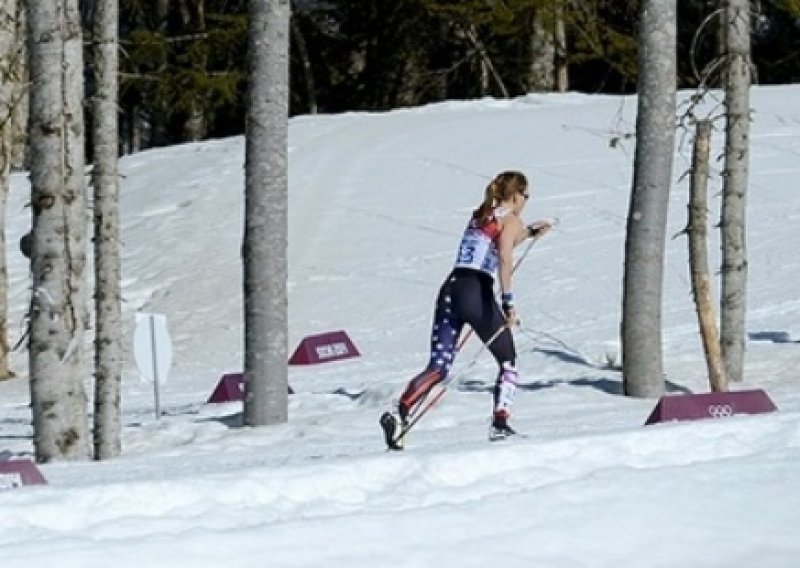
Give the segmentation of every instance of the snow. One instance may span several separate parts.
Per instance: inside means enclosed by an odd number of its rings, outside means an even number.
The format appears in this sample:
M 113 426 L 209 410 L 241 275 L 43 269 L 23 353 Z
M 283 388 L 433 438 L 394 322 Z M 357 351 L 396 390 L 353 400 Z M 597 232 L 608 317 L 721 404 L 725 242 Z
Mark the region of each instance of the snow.
M 573 94 L 452 102 L 390 112 L 298 117 L 290 122 L 290 353 L 307 335 L 344 329 L 362 354 L 356 358 L 290 369 L 290 420 L 285 425 L 241 429 L 241 403 L 205 404 L 222 374 L 242 370 L 241 265 L 244 140 L 240 137 L 142 152 L 121 161 L 126 349 L 130 350 L 136 312 L 166 313 L 173 342 L 173 366 L 160 394 L 164 417 L 155 419 L 152 385 L 141 381 L 129 351 L 124 374 L 124 456 L 104 462 L 56 463 L 38 466 L 49 483 L 0 492 L 0 563 L 3 567 L 280 566 L 397 566 L 625 567 L 724 566 L 795 567 L 800 555 L 800 397 L 797 386 L 800 357 L 800 263 L 796 243 L 800 196 L 795 184 L 800 168 L 800 86 L 754 87 L 748 232 L 750 268 L 746 381 L 733 389 L 763 389 L 780 410 L 774 413 L 643 426 L 657 401 L 621 397 L 618 343 L 623 246 L 634 143 L 635 98 Z M 432 306 L 439 284 L 449 270 L 462 226 L 495 172 L 521 168 L 534 183 L 526 219 L 558 217 L 558 229 L 536 243 L 516 274 L 515 288 L 522 325 L 515 333 L 521 376 L 513 423 L 526 437 L 494 444 L 486 440 L 495 363 L 472 337 L 453 367 L 458 383 L 410 436 L 405 453 L 386 453 L 376 420 L 425 363 Z M 686 223 L 691 132 L 679 131 L 671 198 L 665 277 L 664 330 L 666 385 L 671 394 L 709 391 L 689 282 L 686 238 L 678 235 Z M 0 450 L 22 458 L 33 455 L 24 348 L 11 355 L 18 378 L 0 383 Z M 9 266 L 12 342 L 22 334 L 30 276 L 16 245 L 29 223 L 27 175 L 13 175 L 9 207 Z M 719 220 L 722 123 L 713 136 L 710 221 Z M 709 227 L 711 267 L 719 267 L 718 230 Z

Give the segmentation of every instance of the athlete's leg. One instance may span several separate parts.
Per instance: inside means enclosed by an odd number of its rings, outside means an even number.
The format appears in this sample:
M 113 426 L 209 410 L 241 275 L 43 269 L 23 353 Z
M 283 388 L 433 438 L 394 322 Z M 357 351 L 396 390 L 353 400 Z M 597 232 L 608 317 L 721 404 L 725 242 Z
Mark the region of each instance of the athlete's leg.
M 493 392 L 493 401 L 494 421 L 504 425 L 510 415 L 516 387 L 518 383 L 518 375 L 515 363 L 516 355 L 513 335 L 510 329 L 505 327 L 505 318 L 494 297 L 492 288 L 484 284 L 481 289 L 479 305 L 471 310 L 465 320 L 472 326 L 479 337 L 485 343 L 494 338 L 488 348 L 497 362 L 499 370 Z M 494 337 L 501 328 L 500 334 Z
M 431 332 L 430 347 L 430 359 L 427 368 L 410 380 L 400 399 L 398 409 L 400 416 L 404 420 L 416 404 L 420 402 L 430 391 L 437 384 L 446 378 L 453 364 L 457 339 L 463 327 L 463 322 L 453 311 L 453 286 L 456 277 L 450 276 L 440 290 L 437 300 Z

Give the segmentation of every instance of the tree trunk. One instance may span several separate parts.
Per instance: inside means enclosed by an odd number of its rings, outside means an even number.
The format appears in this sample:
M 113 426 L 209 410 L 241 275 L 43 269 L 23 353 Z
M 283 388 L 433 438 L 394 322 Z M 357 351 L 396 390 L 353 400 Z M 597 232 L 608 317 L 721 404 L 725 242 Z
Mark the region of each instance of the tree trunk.
M 555 42 L 555 35 L 550 27 L 543 21 L 539 14 L 534 11 L 530 17 L 530 52 L 531 56 L 527 84 L 527 91 L 532 92 L 552 92 L 555 87 L 555 63 L 557 48 Z
M 721 220 L 722 241 L 721 332 L 722 350 L 728 379 L 733 382 L 743 381 L 746 331 L 747 256 L 746 251 L 746 198 L 748 181 L 750 112 L 749 103 L 750 75 L 750 17 L 748 0 L 728 0 L 726 12 L 728 49 L 726 71 L 726 123 L 725 174 L 723 178 L 723 200 Z
M 20 36 L 20 6 L 16 0 L 5 0 L 0 7 L 0 381 L 15 376 L 9 369 L 8 316 L 8 280 L 6 250 L 6 212 L 9 189 L 9 174 L 14 162 L 14 147 L 17 134 L 15 118 L 23 90 L 20 71 L 24 66 L 22 59 L 23 55 L 24 38 Z
M 509 92 L 499 74 L 496 70 L 486 49 L 482 41 L 478 38 L 477 31 L 472 24 L 465 29 L 465 36 L 470 44 L 478 55 L 481 72 L 481 91 L 482 95 L 489 95 L 489 89 L 490 77 L 492 78 L 499 89 L 503 98 L 509 98 Z
M 245 343 L 244 380 L 245 386 L 244 423 L 253 426 L 282 423 L 288 420 L 288 381 L 287 344 L 288 330 L 287 289 L 288 267 L 287 263 L 288 193 L 287 167 L 288 125 L 288 41 L 290 10 L 289 0 L 249 0 L 248 63 L 249 84 L 247 105 L 245 183 L 245 229 L 242 249 L 244 269 L 244 311 Z
M 567 47 L 566 30 L 564 18 L 564 7 L 559 4 L 556 8 L 555 37 L 556 54 L 555 55 L 555 88 L 557 92 L 563 93 L 568 91 L 569 85 Z
M 207 40 L 203 37 L 206 30 L 204 0 L 189 0 L 181 3 L 181 8 L 184 29 L 189 30 L 196 38 L 192 42 L 191 50 L 197 53 L 195 61 L 196 70 L 205 73 L 208 64 L 207 47 Z M 190 141 L 198 141 L 204 139 L 208 130 L 208 125 L 205 113 L 206 102 L 202 94 L 196 89 L 192 96 L 187 117 L 184 123 L 184 139 Z
M 11 378 L 16 375 L 11 371 L 9 363 L 9 343 L 8 338 L 9 334 L 8 317 L 9 304 L 8 299 L 8 285 L 6 223 L 7 203 L 9 191 L 9 174 L 11 159 L 11 146 L 9 133 L 4 129 L 0 131 L 0 381 Z M 0 90 L 0 122 L 3 121 L 6 85 L 1 85 Z M 2 32 L 0 32 L 0 50 L 2 47 Z
M 86 310 L 85 253 L 87 224 L 84 176 L 83 73 L 81 26 L 76 0 L 71 0 L 55 5 L 48 0 L 29 0 L 27 4 L 31 38 L 31 194 L 33 239 L 31 266 L 33 284 L 31 301 L 29 359 L 35 454 L 39 463 L 62 459 L 87 459 L 90 455 L 86 409 L 84 347 Z
M 676 13 L 675 0 L 645 0 L 642 5 L 639 40 L 639 85 L 633 184 L 628 215 L 625 254 L 622 325 L 623 379 L 625 394 L 638 397 L 657 397 L 663 394 L 662 313 L 663 266 L 669 194 L 671 185 L 676 101 Z
M 28 145 L 28 73 L 25 8 L 23 3 L 16 0 L 5 0 L 6 10 L 9 15 L 15 14 L 7 30 L 14 42 L 8 49 L 3 49 L 0 53 L 7 53 L 12 66 L 6 79 L 12 82 L 13 88 L 12 112 L 10 116 L 11 122 L 9 131 L 11 150 L 10 166 L 11 170 L 19 170 L 27 167 Z
M 308 114 L 318 114 L 318 106 L 316 98 L 316 89 L 313 70 L 310 59 L 307 45 L 302 31 L 293 17 L 290 22 L 292 35 L 301 64 L 302 72 L 306 88 L 308 107 Z
M 115 457 L 121 453 L 120 390 L 121 386 L 122 348 L 121 281 L 118 164 L 118 0 L 96 0 L 93 25 L 93 53 L 96 91 L 93 102 L 93 144 L 94 166 L 92 171 L 94 236 L 95 306 L 95 382 L 94 415 L 94 457 L 99 460 Z
M 728 11 L 728 0 L 718 0 L 719 7 L 714 6 L 719 14 L 717 19 L 718 23 L 715 51 L 716 60 L 722 62 L 725 60 L 728 52 L 728 36 L 729 32 Z M 728 64 L 724 63 L 718 66 L 719 71 L 716 82 L 712 83 L 713 86 L 724 89 L 726 87 L 728 72 Z
M 131 111 L 131 131 L 130 152 L 135 153 L 139 152 L 144 148 L 145 128 L 145 121 L 142 116 L 141 107 L 138 103 L 132 106 Z
M 709 172 L 709 153 L 711 126 L 710 120 L 702 120 L 697 123 L 694 147 L 690 191 L 689 218 L 687 230 L 689 243 L 689 254 L 692 282 L 692 290 L 697 310 L 699 326 L 707 365 L 709 383 L 712 391 L 727 391 L 727 381 L 722 360 L 719 336 L 711 290 L 711 278 L 709 272 L 707 248 L 707 191 Z

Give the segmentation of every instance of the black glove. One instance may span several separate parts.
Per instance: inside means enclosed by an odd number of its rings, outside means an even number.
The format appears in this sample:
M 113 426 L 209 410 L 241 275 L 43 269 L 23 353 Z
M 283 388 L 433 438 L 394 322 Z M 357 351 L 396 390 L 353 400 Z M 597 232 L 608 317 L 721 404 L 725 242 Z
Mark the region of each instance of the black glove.
M 536 237 L 550 230 L 554 225 L 554 221 L 550 219 L 544 219 L 535 221 L 527 225 L 528 238 Z

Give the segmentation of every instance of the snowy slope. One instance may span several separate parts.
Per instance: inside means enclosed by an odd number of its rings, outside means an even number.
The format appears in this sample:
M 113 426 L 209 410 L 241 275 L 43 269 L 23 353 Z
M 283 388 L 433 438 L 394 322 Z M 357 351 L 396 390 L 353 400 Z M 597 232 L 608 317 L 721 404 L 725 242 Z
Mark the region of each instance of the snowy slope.
M 0 556 L 3 566 L 219 566 L 416 566 L 447 565 L 576 566 L 795 566 L 799 552 L 800 492 L 795 481 L 800 460 L 800 399 L 796 386 L 800 356 L 800 263 L 796 243 L 800 196 L 795 187 L 800 165 L 800 86 L 754 88 L 749 219 L 750 284 L 746 388 L 763 388 L 781 410 L 778 414 L 642 427 L 655 402 L 620 397 L 620 375 L 605 364 L 617 356 L 623 243 L 631 176 L 636 99 L 572 94 L 446 103 L 379 114 L 358 113 L 294 118 L 290 126 L 290 351 L 305 335 L 344 328 L 363 355 L 356 359 L 290 369 L 290 422 L 258 430 L 238 428 L 240 404 L 204 404 L 222 373 L 240 370 L 242 358 L 240 259 L 243 189 L 243 139 L 235 138 L 142 152 L 121 162 L 126 333 L 131 334 L 136 311 L 164 312 L 169 318 L 175 362 L 161 395 L 166 417 L 154 420 L 152 390 L 129 360 L 124 376 L 124 456 L 110 462 L 41 465 L 50 485 L 0 493 Z M 515 425 L 529 437 L 499 446 L 485 441 L 494 368 L 473 338 L 455 364 L 459 384 L 412 435 L 404 454 L 385 454 L 376 419 L 427 360 L 427 336 L 436 289 L 450 267 L 462 225 L 495 172 L 521 168 L 534 183 L 526 218 L 558 217 L 559 229 L 534 247 L 514 280 L 523 325 L 516 333 L 522 384 L 515 407 Z M 670 392 L 705 392 L 707 384 L 689 283 L 686 239 L 682 235 L 668 241 L 664 307 L 666 380 Z M 0 449 L 25 457 L 32 451 L 24 350 L 12 356 L 19 378 L 0 383 Z M 14 175 L 9 205 L 9 244 L 13 342 L 20 335 L 28 290 L 27 267 L 15 247 L 29 222 L 26 175 Z M 668 233 L 676 235 L 685 227 L 691 133 L 680 132 Z M 718 219 L 719 178 L 712 185 L 712 220 Z M 711 228 L 710 258 L 718 265 L 718 232 Z M 714 133 L 714 157 L 719 156 L 722 134 Z

